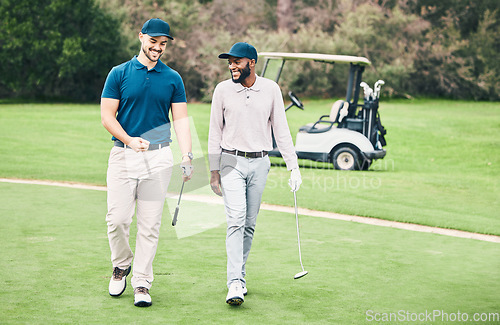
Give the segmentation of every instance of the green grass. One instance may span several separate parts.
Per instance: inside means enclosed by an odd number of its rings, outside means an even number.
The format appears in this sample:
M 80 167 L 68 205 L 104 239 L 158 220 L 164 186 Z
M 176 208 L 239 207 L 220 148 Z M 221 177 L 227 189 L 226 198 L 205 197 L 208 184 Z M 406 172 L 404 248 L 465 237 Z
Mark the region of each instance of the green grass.
M 381 104 L 381 119 L 387 130 L 388 153 L 386 158 L 378 161 L 366 172 L 346 172 L 330 170 L 310 169 L 304 171 L 304 191 L 300 192 L 302 204 L 317 209 L 371 217 L 486 233 L 500 234 L 500 220 L 498 212 L 500 208 L 500 103 L 483 103 L 437 100 L 419 100 L 414 102 L 402 101 L 393 101 Z M 305 102 L 306 111 L 293 110 L 288 114 L 291 130 L 297 130 L 299 126 L 328 110 L 330 101 Z M 286 204 L 287 196 L 273 195 L 273 200 L 280 204 Z M 274 169 L 275 174 L 283 179 L 286 175 L 280 169 Z M 307 161 L 303 161 L 304 167 L 317 166 Z
M 0 213 L 2 224 L 0 231 L 1 262 L 0 319 L 2 324 L 294 324 L 367 324 L 367 310 L 379 313 L 422 313 L 436 310 L 448 313 L 499 313 L 500 251 L 498 244 L 312 217 L 301 217 L 301 231 L 303 262 L 310 274 L 299 280 L 293 280 L 293 275 L 301 270 L 298 259 L 294 217 L 289 214 L 266 211 L 260 212 L 254 244 L 247 268 L 249 293 L 243 305 L 237 308 L 225 305 L 225 225 L 221 225 L 196 235 L 177 239 L 166 207 L 160 238 L 159 249 L 154 263 L 155 281 L 152 288 L 153 306 L 146 309 L 134 308 L 132 291 L 129 286 L 122 297 L 115 299 L 106 294 L 111 269 L 104 216 L 106 211 L 106 192 L 35 185 L 0 183 Z M 204 212 L 208 219 L 214 210 L 207 206 Z M 131 231 L 132 246 L 135 239 L 135 225 Z M 442 324 L 439 317 L 433 324 Z
M 1 173 L 3 177 L 12 177 L 72 181 L 99 184 L 105 184 L 106 171 L 111 137 L 100 123 L 100 113 L 98 105 L 37 104 L 26 104 L 24 105 L 0 105 L 1 141 L 0 149 L 1 161 Z
M 437 100 L 381 102 L 381 120 L 387 129 L 388 154 L 385 159 L 375 162 L 367 172 L 346 172 L 333 170 L 331 165 L 301 160 L 303 184 L 298 194 L 300 206 L 314 209 L 491 234 L 500 235 L 500 103 Z M 0 177 L 60 180 L 81 182 L 104 185 L 110 144 L 110 136 L 101 125 L 98 105 L 50 104 L 0 104 Z M 281 159 L 273 158 L 273 166 L 264 195 L 264 202 L 291 206 L 292 202 L 287 184 L 289 173 L 284 167 Z M 304 101 L 306 110 L 291 109 L 287 114 L 293 137 L 300 126 L 328 113 L 333 100 Z M 205 104 L 191 104 L 188 108 L 196 126 L 201 151 L 206 152 L 210 106 Z M 199 181 L 207 183 L 204 173 L 197 173 L 205 178 Z

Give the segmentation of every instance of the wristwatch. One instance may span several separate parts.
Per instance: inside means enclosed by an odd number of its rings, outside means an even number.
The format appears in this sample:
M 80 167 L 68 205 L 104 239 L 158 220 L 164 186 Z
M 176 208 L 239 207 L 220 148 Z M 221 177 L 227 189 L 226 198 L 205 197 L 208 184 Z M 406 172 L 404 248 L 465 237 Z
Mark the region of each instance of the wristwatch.
M 182 157 L 186 156 L 191 160 L 193 160 L 194 156 L 193 156 L 192 152 L 189 152 L 185 154 L 181 157 L 184 158 Z

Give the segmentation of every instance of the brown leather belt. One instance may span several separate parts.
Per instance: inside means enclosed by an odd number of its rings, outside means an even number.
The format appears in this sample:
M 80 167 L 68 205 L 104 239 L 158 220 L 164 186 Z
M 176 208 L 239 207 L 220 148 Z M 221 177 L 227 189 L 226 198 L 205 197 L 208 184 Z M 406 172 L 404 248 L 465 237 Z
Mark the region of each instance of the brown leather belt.
M 261 158 L 267 156 L 268 152 L 267 151 L 251 152 L 247 152 L 235 150 L 230 150 L 222 149 L 222 152 L 226 153 L 243 157 L 248 158 Z

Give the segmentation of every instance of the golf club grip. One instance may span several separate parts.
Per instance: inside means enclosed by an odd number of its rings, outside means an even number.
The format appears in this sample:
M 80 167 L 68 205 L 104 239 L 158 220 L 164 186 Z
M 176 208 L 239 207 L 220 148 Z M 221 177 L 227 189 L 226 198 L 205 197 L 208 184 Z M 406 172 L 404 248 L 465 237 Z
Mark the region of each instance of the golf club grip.
M 179 206 L 177 206 L 172 220 L 172 226 L 175 226 L 177 221 L 177 218 L 179 210 Z

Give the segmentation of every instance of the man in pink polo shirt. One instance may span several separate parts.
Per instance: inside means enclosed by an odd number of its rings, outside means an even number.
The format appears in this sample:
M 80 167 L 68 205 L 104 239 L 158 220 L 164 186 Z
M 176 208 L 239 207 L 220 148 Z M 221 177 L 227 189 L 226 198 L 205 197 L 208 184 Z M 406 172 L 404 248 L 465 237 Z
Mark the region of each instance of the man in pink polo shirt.
M 270 161 L 267 152 L 273 149 L 272 136 L 273 131 L 278 148 L 291 174 L 289 182 L 292 191 L 298 191 L 301 181 L 295 150 L 287 122 L 282 95 L 279 86 L 273 81 L 256 75 L 255 68 L 258 57 L 256 49 L 248 43 L 238 42 L 231 47 L 230 51 L 219 55 L 219 59 L 227 59 L 232 78 L 219 83 L 215 89 L 212 100 L 208 147 L 211 176 L 211 187 L 214 192 L 224 198 L 227 222 L 226 248 L 227 254 L 227 281 L 228 291 L 226 302 L 232 305 L 241 305 L 247 292 L 245 277 L 245 266 L 250 250 L 262 196 L 270 167 Z

